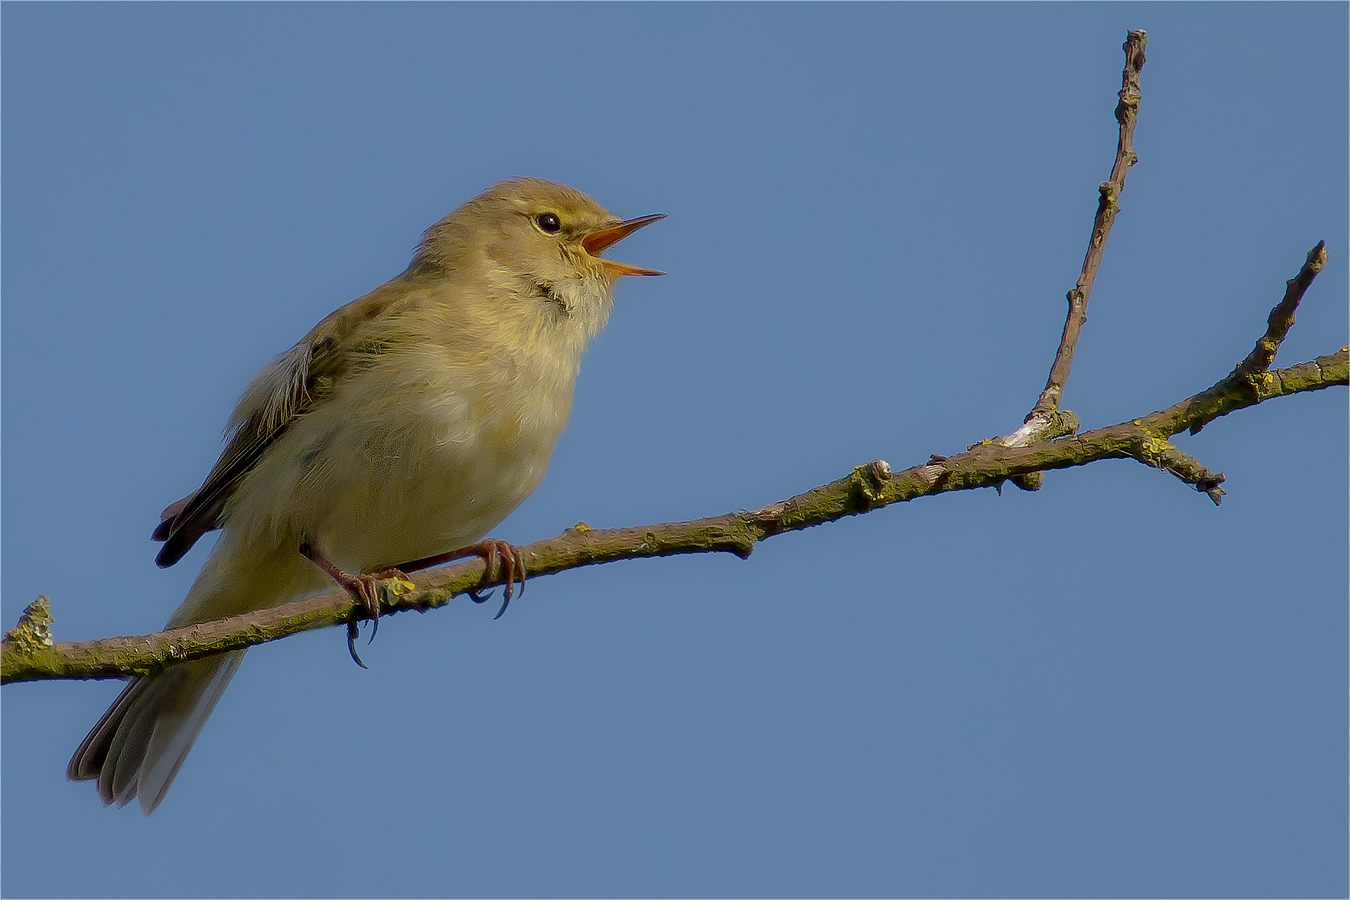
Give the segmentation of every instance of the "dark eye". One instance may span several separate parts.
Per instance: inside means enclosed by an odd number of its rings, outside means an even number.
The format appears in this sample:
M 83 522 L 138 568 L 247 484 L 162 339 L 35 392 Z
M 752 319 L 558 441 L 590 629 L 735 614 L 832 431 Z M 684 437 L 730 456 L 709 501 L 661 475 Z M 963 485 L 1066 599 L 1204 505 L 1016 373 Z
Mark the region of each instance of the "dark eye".
M 561 224 L 559 218 L 555 215 L 551 213 L 544 213 L 535 217 L 535 223 L 544 233 L 553 234 L 560 232 Z

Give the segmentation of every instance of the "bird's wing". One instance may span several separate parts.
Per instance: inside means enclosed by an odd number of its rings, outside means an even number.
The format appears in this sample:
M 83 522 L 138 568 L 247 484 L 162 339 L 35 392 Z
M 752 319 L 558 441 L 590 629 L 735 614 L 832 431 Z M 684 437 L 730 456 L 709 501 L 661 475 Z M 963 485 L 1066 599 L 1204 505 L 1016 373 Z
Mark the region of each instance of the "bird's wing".
M 200 488 L 166 508 L 151 538 L 164 544 L 155 558 L 159 567 L 170 567 L 185 555 L 203 534 L 222 527 L 225 504 L 275 441 L 329 393 L 336 382 L 365 365 L 387 347 L 382 341 L 363 340 L 361 333 L 372 321 L 395 313 L 406 290 L 400 290 L 397 279 L 329 314 L 306 337 L 260 372 L 246 390 L 231 418 L 231 436 L 226 448 Z

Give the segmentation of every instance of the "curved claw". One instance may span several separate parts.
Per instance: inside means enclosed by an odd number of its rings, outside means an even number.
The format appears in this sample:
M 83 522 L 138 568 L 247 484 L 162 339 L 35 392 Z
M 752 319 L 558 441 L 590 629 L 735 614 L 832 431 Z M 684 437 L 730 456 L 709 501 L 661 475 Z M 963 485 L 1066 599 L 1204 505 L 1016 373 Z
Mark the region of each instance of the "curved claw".
M 381 596 L 383 589 L 380 575 L 354 574 L 346 572 L 326 559 L 310 542 L 303 542 L 299 548 L 299 552 L 334 579 L 365 611 L 372 622 L 372 629 L 368 644 L 372 642 L 378 630 L 381 607 Z M 359 633 L 359 626 L 354 621 L 348 623 L 347 635 L 349 651 L 354 661 L 363 668 L 367 668 L 355 651 L 355 640 Z M 390 569 L 381 575 L 405 578 L 397 569 Z
M 363 669 L 368 669 L 359 656 L 355 648 L 355 640 L 359 633 L 358 625 L 354 622 L 349 622 L 347 625 L 347 641 L 350 655 L 354 662 Z
M 505 599 L 494 619 L 502 617 L 519 584 L 519 594 L 523 596 L 526 571 L 521 551 L 516 547 L 503 541 L 488 538 L 466 548 L 401 564 L 397 567 L 404 572 L 416 571 L 477 555 L 484 560 L 485 568 L 481 584 L 488 585 L 499 579 L 503 561 L 505 562 Z M 482 604 L 493 594 L 490 587 L 484 592 L 481 587 L 464 591 L 474 603 Z
M 495 588 L 490 588 L 482 593 L 475 589 L 470 589 L 465 592 L 473 602 L 480 605 L 490 599 L 495 591 Z M 494 621 L 500 618 L 505 611 L 511 599 L 509 588 L 505 594 L 503 603 L 497 614 L 493 617 Z
M 513 595 L 515 586 L 519 584 L 519 595 L 523 596 L 526 579 L 526 572 L 522 555 L 518 549 L 512 545 L 502 543 L 498 545 L 505 562 L 506 583 L 504 587 L 504 601 L 498 613 L 494 617 L 494 621 L 502 616 L 506 610 Z

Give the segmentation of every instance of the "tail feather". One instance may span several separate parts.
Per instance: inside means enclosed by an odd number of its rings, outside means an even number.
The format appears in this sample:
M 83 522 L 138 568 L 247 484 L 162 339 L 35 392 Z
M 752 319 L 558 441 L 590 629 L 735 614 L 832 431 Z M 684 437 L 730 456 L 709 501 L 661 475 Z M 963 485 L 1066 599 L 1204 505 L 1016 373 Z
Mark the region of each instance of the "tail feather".
M 161 715 L 156 724 L 139 780 L 139 794 L 143 811 L 148 815 L 158 807 L 165 797 L 201 731 L 242 662 L 245 651 L 239 650 L 201 661 L 219 662 L 213 669 L 202 673 L 203 683 L 176 697 L 168 715 Z
M 174 665 L 154 676 L 140 676 L 131 681 L 77 749 L 66 771 L 71 780 L 96 780 L 103 803 L 125 805 L 138 798 L 147 816 L 162 802 L 206 722 L 243 660 L 243 649 Z M 168 629 L 223 618 L 243 612 L 270 607 L 328 588 L 329 577 L 296 552 L 286 549 L 292 542 L 283 539 L 274 547 L 241 544 L 244 538 L 227 530 L 198 576 L 182 605 L 168 620 Z
M 151 730 L 155 711 L 153 700 L 158 685 L 150 681 L 138 701 L 128 705 L 125 716 L 112 736 L 107 749 L 106 758 L 98 777 L 98 789 L 105 806 L 117 801 L 119 807 L 125 806 L 135 795 L 134 789 L 139 762 L 144 756 Z
M 176 665 L 160 675 L 138 677 L 130 683 L 77 749 L 68 766 L 67 775 L 72 780 L 96 780 L 103 803 L 124 806 L 139 796 L 143 812 L 149 816 L 161 803 L 200 732 L 241 663 L 245 651 L 240 650 Z
M 68 780 L 77 781 L 97 779 L 107 757 L 113 735 L 126 715 L 128 707 L 149 686 L 149 680 L 139 677 L 132 680 L 92 729 L 75 752 L 68 766 L 67 774 Z

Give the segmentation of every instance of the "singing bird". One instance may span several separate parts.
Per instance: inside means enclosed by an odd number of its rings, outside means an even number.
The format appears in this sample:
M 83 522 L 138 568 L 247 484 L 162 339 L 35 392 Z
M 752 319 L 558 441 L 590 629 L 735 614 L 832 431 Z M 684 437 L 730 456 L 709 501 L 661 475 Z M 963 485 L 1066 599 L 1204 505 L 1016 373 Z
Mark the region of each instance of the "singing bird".
M 380 587 L 374 575 L 475 555 L 487 559 L 490 580 L 501 562 L 508 585 L 526 574 L 517 549 L 484 537 L 538 487 L 569 416 L 581 356 L 611 314 L 615 283 L 621 276 L 663 273 L 599 257 L 602 250 L 664 215 L 619 220 L 584 194 L 562 184 L 524 178 L 497 184 L 426 230 L 407 270 L 335 312 L 253 378 L 232 415 L 227 446 L 199 490 L 167 508 L 153 537 L 163 542 L 156 563 L 172 566 L 208 531 L 223 529 L 212 553 L 167 629 L 275 606 L 325 590 L 335 580 L 377 613 Z M 104 805 L 138 800 L 146 816 L 159 806 L 246 652 L 238 650 L 172 666 L 161 674 L 134 678 L 77 749 L 67 768 L 71 780 L 96 780 Z

